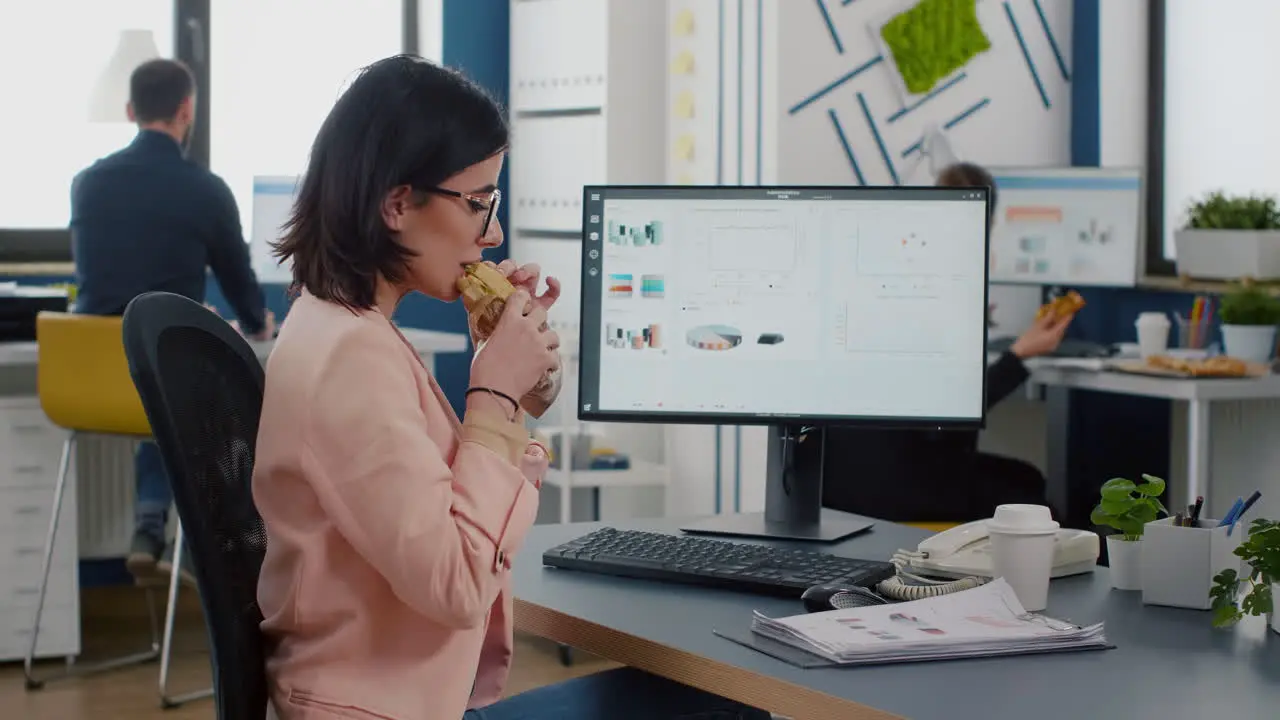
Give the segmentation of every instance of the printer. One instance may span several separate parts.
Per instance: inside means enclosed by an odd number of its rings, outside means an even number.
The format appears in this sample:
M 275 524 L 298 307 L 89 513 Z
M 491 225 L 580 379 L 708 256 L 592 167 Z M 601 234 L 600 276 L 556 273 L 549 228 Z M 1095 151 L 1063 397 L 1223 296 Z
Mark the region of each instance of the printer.
M 0 283 L 0 342 L 11 342 L 32 341 L 36 340 L 36 317 L 39 312 L 45 311 L 66 312 L 69 306 L 68 294 L 66 290 L 61 288 L 33 286 L 21 286 L 14 283 Z

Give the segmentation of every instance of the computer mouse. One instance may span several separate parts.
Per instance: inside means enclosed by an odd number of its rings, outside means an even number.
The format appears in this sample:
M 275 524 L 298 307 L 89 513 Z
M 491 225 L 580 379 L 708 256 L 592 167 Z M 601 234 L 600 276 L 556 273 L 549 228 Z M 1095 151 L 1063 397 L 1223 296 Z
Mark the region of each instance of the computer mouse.
M 838 609 L 888 604 L 887 600 L 864 587 L 816 586 L 806 589 L 801 598 L 807 612 L 820 612 Z

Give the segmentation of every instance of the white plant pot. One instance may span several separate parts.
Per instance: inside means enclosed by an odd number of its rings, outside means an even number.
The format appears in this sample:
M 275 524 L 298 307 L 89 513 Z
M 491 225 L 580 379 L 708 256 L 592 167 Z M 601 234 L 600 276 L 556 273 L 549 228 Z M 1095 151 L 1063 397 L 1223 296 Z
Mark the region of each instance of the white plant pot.
M 1179 274 L 1201 279 L 1233 280 L 1245 277 L 1272 279 L 1280 277 L 1280 230 L 1213 230 L 1183 229 L 1175 232 L 1176 265 Z
M 1111 535 L 1106 538 L 1108 551 L 1109 571 L 1112 587 L 1119 590 L 1142 590 L 1141 569 L 1141 556 L 1142 544 L 1141 540 L 1133 541 L 1122 540 L 1119 535 Z
M 1248 362 L 1269 363 L 1274 355 L 1276 340 L 1276 326 L 1231 325 L 1225 324 L 1221 326 L 1225 354 Z

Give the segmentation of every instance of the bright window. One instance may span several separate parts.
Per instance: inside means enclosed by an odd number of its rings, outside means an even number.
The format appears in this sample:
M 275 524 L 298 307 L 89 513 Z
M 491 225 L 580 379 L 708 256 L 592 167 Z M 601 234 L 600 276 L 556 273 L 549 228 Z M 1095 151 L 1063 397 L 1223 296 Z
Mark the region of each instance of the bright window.
M 254 176 L 297 176 L 304 171 L 315 134 L 341 92 L 364 65 L 402 51 L 402 0 L 365 0 L 361 2 L 317 2 L 313 0 L 221 0 L 211 4 L 211 42 L 210 167 L 229 184 L 236 198 L 247 240 L 252 226 Z
M 125 120 L 123 106 L 119 123 L 90 123 L 90 97 L 124 30 L 150 30 L 161 55 L 173 56 L 174 0 L 43 0 L 39 2 L 0 2 L 0 72 L 3 76 L 4 128 L 0 135 L 0 229 L 65 228 L 69 220 L 69 188 L 74 175 L 99 158 L 117 150 L 130 142 L 137 130 Z
M 1276 118 L 1280 113 L 1280 99 L 1272 90 L 1272 72 L 1280 63 L 1280 45 L 1275 42 L 1274 29 L 1280 26 L 1280 3 L 1275 0 L 1234 0 L 1230 3 L 1183 0 L 1166 2 L 1164 197 L 1164 257 L 1174 257 L 1173 232 L 1184 224 L 1187 205 L 1208 191 L 1221 190 L 1231 193 L 1259 192 L 1280 195 L 1280 133 L 1276 133 Z

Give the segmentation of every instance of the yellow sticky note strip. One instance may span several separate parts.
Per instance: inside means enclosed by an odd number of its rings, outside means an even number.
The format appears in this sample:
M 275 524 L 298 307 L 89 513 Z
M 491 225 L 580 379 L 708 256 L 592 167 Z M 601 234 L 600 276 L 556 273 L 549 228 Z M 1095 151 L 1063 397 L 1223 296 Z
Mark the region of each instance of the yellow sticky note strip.
M 672 63 L 671 72 L 677 75 L 686 75 L 693 74 L 694 70 L 694 56 L 692 52 L 688 51 L 682 51 L 673 59 Z
M 677 159 L 689 161 L 694 160 L 695 147 L 694 136 L 691 134 L 686 134 L 677 138 L 674 145 L 674 152 Z
M 691 185 L 695 184 L 694 179 L 692 175 L 688 173 L 681 173 L 677 179 L 677 184 L 682 185 Z
M 694 34 L 695 24 L 695 17 L 692 9 L 685 9 L 676 14 L 674 21 L 673 34 L 677 36 L 688 36 Z
M 692 91 L 686 90 L 680 93 L 676 98 L 673 107 L 673 111 L 677 118 L 690 119 L 694 117 L 695 113 L 695 97 Z

